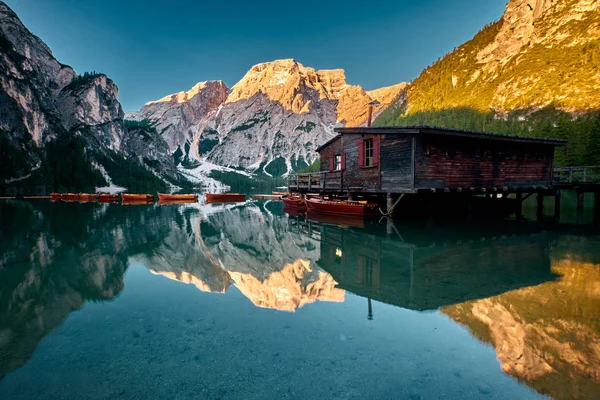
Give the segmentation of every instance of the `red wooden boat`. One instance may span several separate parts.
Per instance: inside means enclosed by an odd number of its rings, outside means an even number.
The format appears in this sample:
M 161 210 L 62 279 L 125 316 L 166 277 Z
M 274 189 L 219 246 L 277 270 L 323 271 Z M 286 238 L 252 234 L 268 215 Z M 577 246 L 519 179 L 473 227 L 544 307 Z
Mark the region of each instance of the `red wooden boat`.
M 286 195 L 281 198 L 282 202 L 283 202 L 285 207 L 290 208 L 294 208 L 298 210 L 298 211 L 302 211 L 307 209 L 306 201 L 299 196 Z
M 123 202 L 153 202 L 154 200 L 154 195 L 148 194 L 130 194 L 124 193 L 120 195 Z
M 63 200 L 68 201 L 79 201 L 81 195 L 72 193 L 67 193 L 63 199 Z
M 225 203 L 238 202 L 242 202 L 246 201 L 246 194 L 231 193 L 227 193 L 217 194 L 206 193 L 206 203 Z
M 102 193 L 98 195 L 98 201 L 101 202 L 105 203 L 112 202 L 118 202 L 119 198 L 119 195 L 117 194 Z
M 51 200 L 54 201 L 59 201 L 65 199 L 66 195 L 65 194 L 57 193 L 51 193 Z
M 93 202 L 98 201 L 98 195 L 96 194 L 89 194 L 84 193 L 80 194 L 80 202 Z
M 351 201 L 329 200 L 323 200 L 312 198 L 306 199 L 306 204 L 309 211 L 317 212 L 327 214 L 337 214 L 342 215 L 363 216 L 375 214 L 377 205 L 375 204 L 370 204 L 365 201 Z
M 158 193 L 158 195 L 159 201 L 164 202 L 182 201 L 183 202 L 195 202 L 199 199 L 197 194 L 168 194 Z

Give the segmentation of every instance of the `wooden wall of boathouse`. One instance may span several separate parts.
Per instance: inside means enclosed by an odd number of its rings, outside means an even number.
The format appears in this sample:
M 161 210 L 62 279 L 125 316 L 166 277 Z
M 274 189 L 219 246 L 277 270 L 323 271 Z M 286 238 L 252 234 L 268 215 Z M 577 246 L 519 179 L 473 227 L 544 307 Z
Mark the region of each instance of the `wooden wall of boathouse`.
M 453 190 L 464 191 L 475 190 L 516 191 L 527 188 L 546 188 L 552 186 L 554 147 L 567 143 L 563 141 L 514 137 L 484 133 L 450 130 L 438 128 L 399 128 L 348 128 L 336 130 L 341 135 L 319 148 L 322 177 L 327 182 L 319 186 L 325 192 L 335 189 L 339 192 L 370 193 L 413 193 L 429 190 Z M 363 155 L 367 140 L 372 140 L 374 163 L 366 167 Z M 337 154 L 344 160 L 342 171 L 335 171 L 334 159 Z
M 490 140 L 455 137 L 447 137 L 439 135 L 425 135 L 417 137 L 415 152 L 415 189 L 448 188 L 516 188 L 550 186 L 552 182 L 552 176 L 554 147 L 549 145 Z

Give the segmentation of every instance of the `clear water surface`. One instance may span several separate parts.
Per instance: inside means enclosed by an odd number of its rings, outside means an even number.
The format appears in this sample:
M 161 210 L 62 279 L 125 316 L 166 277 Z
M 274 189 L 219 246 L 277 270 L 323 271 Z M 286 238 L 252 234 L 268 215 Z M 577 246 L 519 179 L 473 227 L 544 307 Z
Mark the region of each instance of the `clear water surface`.
M 278 203 L 264 202 L 219 206 L 191 205 L 133 206 L 7 201 L 0 203 L 0 399 L 301 399 L 318 398 L 347 399 L 599 399 L 600 393 L 600 236 L 597 231 L 563 226 L 551 229 L 528 223 L 473 221 L 469 223 L 396 222 L 394 226 L 359 220 L 287 215 Z

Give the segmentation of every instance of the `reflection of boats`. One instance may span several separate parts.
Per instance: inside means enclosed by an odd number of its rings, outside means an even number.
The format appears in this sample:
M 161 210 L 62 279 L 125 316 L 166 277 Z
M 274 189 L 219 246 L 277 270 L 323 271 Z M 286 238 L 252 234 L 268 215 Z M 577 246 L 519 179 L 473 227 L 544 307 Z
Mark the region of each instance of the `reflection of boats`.
M 286 195 L 281 198 L 286 208 L 294 208 L 298 210 L 299 211 L 303 211 L 307 209 L 306 202 L 300 196 Z
M 198 198 L 198 194 L 168 194 L 158 193 L 158 195 L 159 201 L 164 202 L 172 202 L 176 201 L 185 202 L 197 202 Z
M 80 194 L 80 202 L 94 202 L 98 200 L 98 195 L 94 194 L 89 194 L 84 193 Z
M 246 195 L 237 193 L 226 193 L 216 194 L 206 193 L 206 203 L 219 203 L 238 202 L 242 202 L 246 201 Z
M 153 202 L 154 200 L 154 196 L 150 194 L 128 194 L 124 193 L 120 196 L 122 196 L 122 200 L 125 204 L 125 202 L 130 203 L 134 202 L 138 203 L 147 202 Z
M 153 204 L 153 200 L 126 200 L 128 201 L 124 201 L 120 204 L 125 205 L 146 205 Z
M 79 201 L 80 197 L 80 195 L 78 194 L 72 193 L 68 193 L 64 196 L 63 200 L 68 201 Z
M 306 203 L 308 210 L 321 213 L 347 215 L 362 216 L 374 214 L 377 206 L 375 204 L 371 204 L 365 201 L 351 201 L 329 200 L 324 200 L 313 198 L 307 198 Z
M 165 200 L 159 199 L 158 204 L 161 205 L 168 205 L 187 204 L 192 204 L 197 203 L 197 200 Z
M 64 199 L 65 197 L 65 195 L 60 193 L 51 193 L 51 200 L 54 201 L 59 201 Z
M 335 214 L 326 214 L 312 211 L 308 210 L 306 216 L 308 220 L 318 222 L 336 225 L 343 227 L 351 226 L 355 227 L 364 228 L 364 219 L 362 216 L 358 216 Z
M 268 200 L 277 201 L 281 200 L 281 196 L 277 195 L 265 195 L 260 194 L 256 195 L 251 195 L 251 198 L 257 200 Z
M 295 217 L 303 215 L 305 213 L 304 209 L 303 211 L 300 211 L 298 208 L 288 207 L 284 205 L 282 211 L 287 214 Z
M 98 195 L 98 201 L 101 202 L 118 202 L 119 198 L 119 195 L 117 194 L 102 193 Z

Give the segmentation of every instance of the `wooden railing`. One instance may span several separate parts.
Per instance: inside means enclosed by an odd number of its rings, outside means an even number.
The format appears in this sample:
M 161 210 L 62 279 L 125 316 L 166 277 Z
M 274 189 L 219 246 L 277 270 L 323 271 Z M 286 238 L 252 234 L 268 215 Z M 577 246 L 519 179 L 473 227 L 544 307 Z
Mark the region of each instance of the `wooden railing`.
M 553 178 L 555 184 L 567 184 L 571 185 L 576 184 L 600 184 L 600 166 L 583 166 L 579 167 L 558 167 L 554 168 Z
M 288 175 L 288 189 L 292 191 L 296 190 L 307 191 L 340 190 L 342 189 L 342 171 L 335 171 L 333 172 L 323 172 L 303 174 Z

